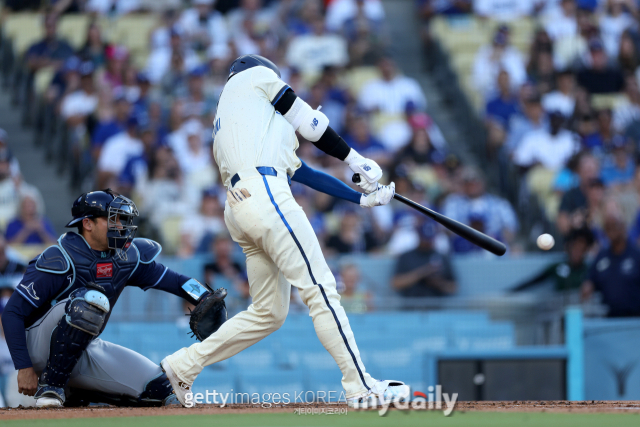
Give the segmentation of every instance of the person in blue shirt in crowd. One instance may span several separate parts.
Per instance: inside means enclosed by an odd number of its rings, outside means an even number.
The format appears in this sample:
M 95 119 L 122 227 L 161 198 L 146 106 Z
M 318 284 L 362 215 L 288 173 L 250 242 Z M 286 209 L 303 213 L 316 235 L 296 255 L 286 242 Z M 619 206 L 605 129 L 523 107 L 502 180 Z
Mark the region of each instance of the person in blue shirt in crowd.
M 32 197 L 25 195 L 21 198 L 20 209 L 20 213 L 18 217 L 8 223 L 6 231 L 6 238 L 10 244 L 50 244 L 55 242 L 55 232 L 53 226 L 49 220 L 38 213 L 37 203 Z
M 582 285 L 582 297 L 586 302 L 596 290 L 601 294 L 603 303 L 608 307 L 607 317 L 640 317 L 640 251 L 631 241 L 628 237 L 625 223 L 620 211 L 611 210 L 605 214 L 604 223 L 604 231 L 608 239 L 609 245 L 600 250 L 589 269 L 588 278 Z

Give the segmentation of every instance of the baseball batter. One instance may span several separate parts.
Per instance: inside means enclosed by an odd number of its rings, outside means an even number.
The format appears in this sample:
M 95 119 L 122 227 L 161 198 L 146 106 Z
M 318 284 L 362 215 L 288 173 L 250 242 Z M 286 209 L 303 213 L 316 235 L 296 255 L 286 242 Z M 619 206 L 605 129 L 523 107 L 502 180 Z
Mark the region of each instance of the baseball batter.
M 309 308 L 316 332 L 323 345 L 333 357 L 343 374 L 342 383 L 349 403 L 370 398 L 408 397 L 409 387 L 400 381 L 377 381 L 365 370 L 347 317 L 341 305 L 335 279 L 324 258 L 317 238 L 301 207 L 296 203 L 289 187 L 292 179 L 324 192 L 370 207 L 388 203 L 395 191 L 395 185 L 382 186 L 378 182 L 383 172 L 374 161 L 364 158 L 346 144 L 329 125 L 329 119 L 320 111 L 314 110 L 280 79 L 280 71 L 271 61 L 256 55 L 247 55 L 237 59 L 232 65 L 227 83 L 221 95 L 213 130 L 214 156 L 228 191 L 225 209 L 225 222 L 234 240 L 239 243 L 246 255 L 252 303 L 247 310 L 230 319 L 204 341 L 182 349 L 164 359 L 161 364 L 182 405 L 191 398 L 191 385 L 205 366 L 227 359 L 259 341 L 279 328 L 284 322 L 288 313 L 291 285 L 297 287 L 303 301 Z M 361 174 L 361 187 L 367 194 L 358 193 L 339 181 L 309 168 L 298 159 L 296 131 L 327 154 L 345 161 L 353 172 Z

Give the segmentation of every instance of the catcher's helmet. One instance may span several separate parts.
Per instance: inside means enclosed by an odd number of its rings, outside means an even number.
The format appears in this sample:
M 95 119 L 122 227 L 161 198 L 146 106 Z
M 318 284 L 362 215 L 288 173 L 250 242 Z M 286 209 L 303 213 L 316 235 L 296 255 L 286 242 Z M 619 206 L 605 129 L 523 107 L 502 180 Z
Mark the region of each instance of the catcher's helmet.
M 235 75 L 241 72 L 254 67 L 259 66 L 263 66 L 268 68 L 274 71 L 280 79 L 281 75 L 280 71 L 274 63 L 266 58 L 259 55 L 249 54 L 251 55 L 244 55 L 236 59 L 231 65 L 228 80 Z
M 74 203 L 72 207 L 72 214 L 73 218 L 65 227 L 76 227 L 86 218 L 95 218 L 102 217 L 107 218 L 108 224 L 108 228 L 107 235 L 109 248 L 115 250 L 117 255 L 124 259 L 125 252 L 128 248 L 137 231 L 137 226 L 133 225 L 133 221 L 139 214 L 134 202 L 129 199 L 114 192 L 110 189 L 100 191 L 95 191 L 82 194 Z

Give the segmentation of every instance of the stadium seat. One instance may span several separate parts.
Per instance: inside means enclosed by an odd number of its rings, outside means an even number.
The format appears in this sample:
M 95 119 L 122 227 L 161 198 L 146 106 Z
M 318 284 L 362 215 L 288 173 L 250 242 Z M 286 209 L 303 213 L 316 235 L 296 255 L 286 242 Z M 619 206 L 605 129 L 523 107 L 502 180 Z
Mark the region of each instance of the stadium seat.
M 65 39 L 76 49 L 80 49 L 86 41 L 86 35 L 88 26 L 90 22 L 90 19 L 88 15 L 83 15 L 80 14 L 76 15 L 65 15 L 59 20 L 58 29 L 59 36 Z
M 6 36 L 12 40 L 12 44 L 14 51 L 17 55 L 21 55 L 27 50 L 29 46 L 38 41 L 43 37 L 42 18 L 42 14 L 32 13 L 16 13 L 8 16 L 3 25 L 3 31 Z
M 381 76 L 377 67 L 370 66 L 362 67 L 356 67 L 346 72 L 344 79 L 345 88 L 346 87 L 350 88 L 352 94 L 357 98 L 363 86 L 370 81 Z

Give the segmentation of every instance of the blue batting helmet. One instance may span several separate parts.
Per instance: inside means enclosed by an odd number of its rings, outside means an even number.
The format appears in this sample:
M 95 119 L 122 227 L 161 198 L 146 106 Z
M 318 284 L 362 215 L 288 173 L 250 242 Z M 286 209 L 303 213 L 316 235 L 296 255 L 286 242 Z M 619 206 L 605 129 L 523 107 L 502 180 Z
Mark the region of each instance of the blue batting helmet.
M 266 58 L 259 55 L 250 54 L 252 55 L 244 55 L 236 59 L 231 65 L 228 80 L 235 75 L 241 72 L 254 67 L 259 66 L 263 66 L 272 70 L 276 73 L 279 78 L 281 77 L 280 71 L 276 65 L 271 61 Z

